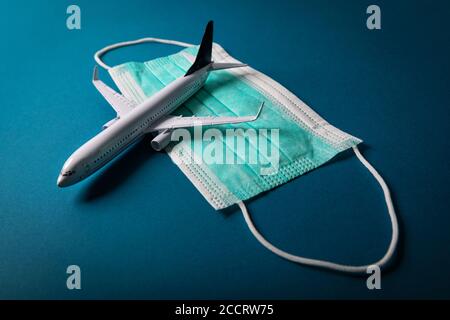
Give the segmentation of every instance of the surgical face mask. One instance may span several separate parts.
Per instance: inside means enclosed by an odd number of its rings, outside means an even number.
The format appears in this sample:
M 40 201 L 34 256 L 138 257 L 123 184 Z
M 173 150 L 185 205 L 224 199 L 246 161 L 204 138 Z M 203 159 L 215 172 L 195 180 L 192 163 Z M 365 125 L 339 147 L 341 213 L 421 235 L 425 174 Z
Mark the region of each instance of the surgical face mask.
M 292 255 L 274 246 L 263 237 L 255 227 L 245 206 L 243 201 L 287 182 L 320 166 L 344 150 L 352 148 L 358 158 L 373 175 L 382 187 L 392 225 L 392 238 L 388 249 L 384 257 L 371 265 L 384 266 L 394 253 L 398 237 L 397 221 L 388 188 L 379 174 L 363 157 L 356 146 L 362 141 L 338 129 L 327 122 L 297 97 L 271 78 L 250 67 L 211 72 L 204 87 L 175 112 L 181 115 L 210 116 L 241 116 L 253 114 L 262 101 L 264 107 L 258 119 L 253 122 L 217 126 L 209 138 L 195 136 L 195 128 L 189 131 L 194 134 L 194 139 L 183 139 L 178 143 L 172 143 L 165 150 L 171 158 L 215 210 L 221 209 L 237 204 L 243 213 L 245 220 L 256 239 L 269 250 L 284 258 L 297 263 L 346 272 L 365 273 L 370 265 L 350 266 Z M 141 102 L 177 78 L 183 76 L 192 64 L 198 49 L 196 46 L 180 42 L 151 38 L 121 43 L 104 48 L 96 53 L 95 58 L 99 65 L 109 70 L 110 75 L 124 96 L 137 102 Z M 158 42 L 178 45 L 186 48 L 175 54 L 142 63 L 136 62 L 128 62 L 112 68 L 104 64 L 99 57 L 111 49 L 142 42 Z M 233 160 L 232 165 L 228 161 L 197 161 L 204 156 L 204 150 L 211 148 L 212 136 L 218 145 L 225 160 Z M 213 62 L 240 62 L 233 58 L 218 44 L 213 44 Z M 236 140 L 238 136 L 243 137 L 244 144 L 237 145 Z M 227 132 L 239 133 L 230 136 Z M 216 156 L 219 149 L 215 149 Z

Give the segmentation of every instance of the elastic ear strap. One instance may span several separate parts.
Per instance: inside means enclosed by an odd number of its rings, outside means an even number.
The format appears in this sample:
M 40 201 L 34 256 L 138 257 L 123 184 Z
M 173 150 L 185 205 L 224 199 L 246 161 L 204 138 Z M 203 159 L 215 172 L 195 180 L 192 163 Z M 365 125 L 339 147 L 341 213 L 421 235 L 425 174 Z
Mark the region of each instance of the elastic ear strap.
M 301 264 L 338 271 L 352 273 L 366 273 L 368 267 L 375 265 L 381 268 L 390 260 L 394 253 L 398 240 L 398 234 L 399 234 L 397 218 L 392 201 L 389 189 L 384 180 L 371 164 L 363 157 L 358 148 L 354 145 L 353 150 L 360 161 L 366 167 L 379 183 L 383 191 L 392 227 L 392 237 L 388 248 L 384 256 L 378 261 L 370 265 L 354 266 L 334 263 L 327 261 L 315 259 L 311 259 L 291 254 L 284 251 L 276 247 L 263 237 L 256 228 L 252 221 L 245 205 L 242 201 L 238 203 L 247 224 L 250 230 L 255 237 L 262 245 L 275 254 L 285 259 Z
M 135 40 L 116 43 L 105 47 L 95 53 L 94 58 L 97 64 L 103 68 L 107 70 L 111 69 L 111 67 L 105 64 L 100 58 L 107 52 L 119 48 L 127 46 L 135 45 L 143 43 L 152 42 L 174 45 L 185 47 L 190 47 L 194 45 L 190 44 L 173 40 L 169 40 L 157 38 L 152 38 L 144 38 Z

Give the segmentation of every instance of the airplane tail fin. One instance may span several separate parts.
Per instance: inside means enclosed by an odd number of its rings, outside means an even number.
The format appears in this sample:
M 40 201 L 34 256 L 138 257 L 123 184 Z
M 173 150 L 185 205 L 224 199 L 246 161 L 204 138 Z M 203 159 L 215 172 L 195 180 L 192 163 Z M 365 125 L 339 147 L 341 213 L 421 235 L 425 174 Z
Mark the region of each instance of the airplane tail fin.
M 189 75 L 211 63 L 212 62 L 211 57 L 212 52 L 213 34 L 213 21 L 209 21 L 207 25 L 196 57 L 195 61 L 191 67 L 190 67 L 185 76 Z

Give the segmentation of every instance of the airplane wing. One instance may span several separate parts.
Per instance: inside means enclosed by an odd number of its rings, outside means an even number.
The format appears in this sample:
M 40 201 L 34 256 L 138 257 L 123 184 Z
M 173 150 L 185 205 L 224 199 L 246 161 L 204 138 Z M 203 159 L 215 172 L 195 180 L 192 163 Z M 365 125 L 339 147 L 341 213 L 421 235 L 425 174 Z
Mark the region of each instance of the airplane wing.
M 102 81 L 98 79 L 98 70 L 96 65 L 94 69 L 92 82 L 97 89 L 103 96 L 113 108 L 117 113 L 118 117 L 125 114 L 135 107 L 136 104 L 132 101 L 129 100 L 108 86 Z
M 151 125 L 145 132 L 163 131 L 169 129 L 169 130 L 178 128 L 182 128 L 198 126 L 205 126 L 225 124 L 232 124 L 246 122 L 250 122 L 256 120 L 259 116 L 261 112 L 264 103 L 263 101 L 256 115 L 250 116 L 221 117 L 193 117 L 171 116 L 166 116 L 156 123 Z

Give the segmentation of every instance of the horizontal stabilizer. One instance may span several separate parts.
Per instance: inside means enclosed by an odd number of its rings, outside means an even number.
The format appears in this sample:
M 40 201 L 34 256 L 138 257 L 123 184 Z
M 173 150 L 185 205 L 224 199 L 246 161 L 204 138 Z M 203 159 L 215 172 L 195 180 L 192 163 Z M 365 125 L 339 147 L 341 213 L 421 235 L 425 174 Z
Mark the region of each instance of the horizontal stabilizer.
M 211 64 L 210 69 L 211 71 L 227 69 L 234 68 L 244 67 L 248 66 L 247 64 L 237 63 L 215 63 L 215 62 Z

